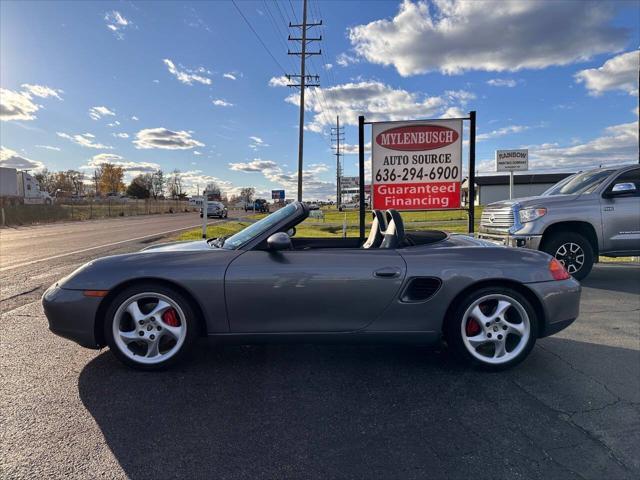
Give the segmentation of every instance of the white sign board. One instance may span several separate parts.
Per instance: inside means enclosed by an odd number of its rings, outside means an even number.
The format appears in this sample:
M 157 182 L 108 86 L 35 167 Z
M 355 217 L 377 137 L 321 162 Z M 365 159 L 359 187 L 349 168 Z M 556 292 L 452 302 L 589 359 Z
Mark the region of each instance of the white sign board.
M 496 150 L 496 172 L 522 171 L 528 171 L 528 149 L 518 149 L 516 150 Z
M 460 209 L 460 202 L 462 167 L 462 149 L 463 121 L 459 119 L 373 123 L 372 128 L 372 192 L 374 209 L 420 210 L 447 209 Z

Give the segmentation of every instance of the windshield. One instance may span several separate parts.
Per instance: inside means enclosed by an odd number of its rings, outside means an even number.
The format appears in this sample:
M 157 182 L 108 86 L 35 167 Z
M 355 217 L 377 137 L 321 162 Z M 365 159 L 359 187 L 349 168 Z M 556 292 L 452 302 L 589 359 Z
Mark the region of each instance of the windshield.
M 553 186 L 542 194 L 543 196 L 564 195 L 580 194 L 593 192 L 614 170 L 597 170 L 578 173 L 565 179 Z
M 223 248 L 228 249 L 235 249 L 267 231 L 287 217 L 291 216 L 297 209 L 297 204 L 291 204 L 282 208 L 260 220 L 254 223 L 237 233 L 226 239 L 222 245 Z

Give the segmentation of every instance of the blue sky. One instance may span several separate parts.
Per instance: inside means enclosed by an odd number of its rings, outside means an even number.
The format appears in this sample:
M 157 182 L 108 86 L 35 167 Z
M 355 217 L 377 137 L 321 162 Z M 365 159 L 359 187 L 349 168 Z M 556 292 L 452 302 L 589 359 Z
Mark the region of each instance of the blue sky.
M 282 85 L 282 74 L 298 72 L 298 58 L 286 54 L 287 21 L 301 18 L 301 1 L 237 1 L 237 5 L 275 58 L 270 57 L 231 2 L 49 2 L 3 1 L 0 5 L 1 165 L 24 168 L 79 169 L 90 174 L 99 162 L 109 161 L 125 166 L 128 177 L 157 168 L 182 170 L 190 190 L 214 180 L 231 193 L 244 186 L 255 186 L 259 192 L 285 187 L 288 197 L 294 196 L 297 155 L 297 91 Z M 495 148 L 529 147 L 533 170 L 569 171 L 594 165 L 627 163 L 638 159 L 638 58 L 640 7 L 638 1 L 596 2 L 527 2 L 389 1 L 343 2 L 310 0 L 310 19 L 322 18 L 323 26 L 312 31 L 323 36 L 323 55 L 311 58 L 309 72 L 320 75 L 321 90 L 307 91 L 305 150 L 305 198 L 327 198 L 334 193 L 335 163 L 328 132 L 338 113 L 346 127 L 346 144 L 357 143 L 356 116 L 362 113 L 372 120 L 459 116 L 474 108 L 478 113 L 478 170 L 491 173 Z M 356 155 L 345 156 L 345 175 L 357 174 Z

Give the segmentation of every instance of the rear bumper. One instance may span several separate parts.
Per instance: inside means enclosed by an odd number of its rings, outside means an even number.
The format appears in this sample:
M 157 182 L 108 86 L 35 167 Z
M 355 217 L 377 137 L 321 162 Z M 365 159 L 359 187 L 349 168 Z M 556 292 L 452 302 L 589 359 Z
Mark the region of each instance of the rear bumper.
M 42 300 L 44 311 L 49 323 L 49 328 L 52 333 L 71 340 L 86 348 L 100 349 L 95 333 L 95 319 L 101 298 L 83 296 L 83 291 L 60 288 L 55 284 L 44 293 Z
M 504 235 L 480 232 L 476 236 L 477 238 L 489 241 L 493 243 L 506 246 L 527 248 L 531 249 L 538 250 L 540 246 L 542 235 L 510 235 L 508 234 Z
M 544 323 L 539 333 L 539 337 L 545 337 L 558 332 L 566 328 L 573 323 L 579 314 L 581 290 L 580 283 L 572 278 L 561 281 L 551 281 L 525 284 L 539 299 L 543 309 L 544 317 Z

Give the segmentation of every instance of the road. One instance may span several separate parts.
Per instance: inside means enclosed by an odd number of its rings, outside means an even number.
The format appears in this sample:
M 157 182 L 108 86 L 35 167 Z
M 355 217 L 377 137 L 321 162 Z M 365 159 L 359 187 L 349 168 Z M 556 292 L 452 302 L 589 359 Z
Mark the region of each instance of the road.
M 23 294 L 2 305 L 0 362 L 0 471 L 3 478 L 130 478 L 134 479 L 197 478 L 383 478 L 636 479 L 640 472 L 640 267 L 599 264 L 584 283 L 580 319 L 555 337 L 540 340 L 525 363 L 507 372 L 489 374 L 458 364 L 443 347 L 327 345 L 213 346 L 201 342 L 189 361 L 168 372 L 153 374 L 132 371 L 119 364 L 108 351 L 90 351 L 49 333 L 39 300 Z M 32 245 L 41 263 L 0 272 L 9 285 L 48 284 L 91 256 L 140 248 L 140 240 L 48 260 L 45 251 L 67 253 L 81 244 L 76 238 L 81 232 L 66 235 L 65 246 Z M 124 237 L 108 236 L 118 223 L 103 227 L 102 244 Z M 130 235 L 137 237 L 151 231 L 137 225 Z
M 0 309 L 4 311 L 39 298 L 49 285 L 78 266 L 95 257 L 138 250 L 150 244 L 163 241 L 185 229 L 201 226 L 202 220 L 196 212 L 187 214 L 176 214 L 137 216 L 89 221 L 56 223 L 26 227 L 0 229 Z M 209 225 L 221 220 L 209 219 Z

